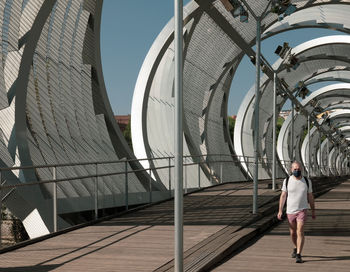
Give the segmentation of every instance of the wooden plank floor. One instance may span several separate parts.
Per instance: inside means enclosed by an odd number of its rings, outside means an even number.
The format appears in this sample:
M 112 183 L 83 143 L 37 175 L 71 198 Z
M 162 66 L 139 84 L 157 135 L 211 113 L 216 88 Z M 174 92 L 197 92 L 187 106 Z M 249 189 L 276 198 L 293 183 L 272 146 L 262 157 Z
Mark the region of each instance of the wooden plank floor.
M 157 205 L 94 225 L 80 229 L 34 244 L 9 252 L 0 255 L 0 271 L 105 271 L 152 271 L 173 259 L 174 253 L 173 201 L 168 201 Z M 235 224 L 238 226 L 251 219 L 252 189 L 252 183 L 238 183 L 236 184 L 227 184 L 207 189 L 203 191 L 189 195 L 184 198 L 184 250 L 188 250 L 200 242 L 229 225 Z M 266 183 L 262 183 L 259 189 L 260 201 L 263 202 L 273 198 L 277 193 L 267 189 Z
M 233 271 L 297 271 L 330 271 L 334 272 L 343 271 L 350 271 L 350 182 L 348 181 L 316 199 L 317 216 L 316 220 L 309 219 L 306 225 L 306 239 L 304 249 L 302 254 L 304 263 L 298 264 L 290 257 L 292 249 L 289 234 L 287 222 L 285 220 L 272 230 L 267 233 L 260 239 L 239 253 L 230 257 L 227 261 L 212 270 L 216 272 Z

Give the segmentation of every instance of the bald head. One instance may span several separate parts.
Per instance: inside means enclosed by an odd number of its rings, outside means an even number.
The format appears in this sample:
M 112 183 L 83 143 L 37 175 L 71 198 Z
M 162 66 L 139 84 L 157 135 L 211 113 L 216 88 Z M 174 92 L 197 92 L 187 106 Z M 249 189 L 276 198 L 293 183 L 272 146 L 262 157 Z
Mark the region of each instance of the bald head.
M 302 177 L 301 172 L 302 174 L 302 168 L 301 163 L 300 163 L 296 161 L 294 161 L 291 166 L 291 171 L 292 175 L 296 177 L 297 179 L 301 179 Z

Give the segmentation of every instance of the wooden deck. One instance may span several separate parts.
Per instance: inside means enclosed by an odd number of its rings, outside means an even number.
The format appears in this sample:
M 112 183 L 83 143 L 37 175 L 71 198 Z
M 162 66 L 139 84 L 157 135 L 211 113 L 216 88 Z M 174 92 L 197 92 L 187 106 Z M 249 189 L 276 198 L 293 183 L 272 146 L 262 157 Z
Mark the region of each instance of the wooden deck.
M 6 253 L 0 254 L 0 271 L 105 271 L 172 271 L 174 252 L 173 201 L 167 201 L 160 204 L 102 222 L 98 224 L 79 229 Z M 186 271 L 207 271 L 207 266 L 219 260 L 229 252 L 240 246 L 259 233 L 257 229 L 271 225 L 271 218 L 275 218 L 274 211 L 279 193 L 268 190 L 266 182 L 261 182 L 259 186 L 259 215 L 251 215 L 252 203 L 252 183 L 245 183 L 225 184 L 188 195 L 184 197 L 184 231 L 185 267 Z M 345 226 L 343 232 L 349 225 L 350 217 L 343 219 L 343 215 L 335 212 L 339 204 L 347 213 L 350 209 L 347 201 L 350 195 L 342 188 L 350 188 L 350 183 L 341 186 L 341 192 L 335 191 L 331 194 L 336 193 L 329 205 L 333 205 L 336 221 L 339 227 Z M 282 224 L 281 234 L 268 235 L 276 238 L 280 236 L 285 240 L 279 249 L 274 239 L 270 239 L 273 243 L 267 246 L 262 254 L 268 255 L 273 250 L 272 256 L 283 255 L 289 256 L 288 239 Z M 346 247 L 345 252 L 350 255 L 350 244 L 340 237 L 332 247 L 337 248 Z M 247 264 L 252 265 L 256 261 L 253 255 L 251 259 L 243 261 L 241 268 L 235 271 L 247 271 Z M 226 266 L 231 272 L 233 267 L 227 263 L 216 269 L 222 269 Z M 319 227 L 324 226 L 320 222 L 324 216 L 319 212 L 319 216 L 316 222 L 320 223 Z M 338 253 L 332 249 L 339 261 L 343 261 Z M 312 243 L 308 241 L 306 247 L 308 251 Z M 331 226 L 326 234 L 333 234 Z M 289 262 L 293 261 L 287 258 L 280 261 Z M 320 227 L 320 232 L 326 230 Z M 279 271 L 290 271 L 284 269 Z
M 13 251 L 5 253 L 0 255 L 0 271 L 139 271 L 152 271 L 172 260 L 174 255 L 173 201 L 168 201 L 159 205 L 155 205 L 145 209 L 80 229 Z M 251 220 L 252 189 L 251 183 L 238 183 L 236 184 L 227 184 L 207 189 L 184 197 L 184 249 L 188 250 L 207 238 L 221 230 L 229 225 L 235 225 L 239 226 L 244 222 Z M 266 189 L 266 184 L 262 184 L 259 191 L 261 203 L 268 201 L 279 193 Z
M 230 258 L 224 263 L 212 270 L 217 272 L 230 271 L 299 271 L 331 271 L 335 272 L 346 271 L 350 271 L 350 181 L 340 185 L 329 192 L 319 197 L 316 201 L 317 216 L 315 220 L 309 219 L 306 225 L 306 239 L 304 249 L 302 253 L 304 263 L 298 264 L 290 257 L 292 248 L 289 236 L 288 226 L 286 220 L 267 233 L 260 239 L 244 250 Z

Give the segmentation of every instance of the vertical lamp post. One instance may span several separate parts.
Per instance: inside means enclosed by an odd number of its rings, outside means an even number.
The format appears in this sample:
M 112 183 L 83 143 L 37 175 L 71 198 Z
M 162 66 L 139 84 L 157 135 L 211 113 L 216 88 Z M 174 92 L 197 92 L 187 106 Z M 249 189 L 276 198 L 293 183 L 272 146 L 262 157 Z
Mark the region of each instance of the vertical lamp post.
M 307 154 L 308 158 L 307 156 L 308 168 L 308 178 L 310 178 L 311 167 L 310 162 L 310 154 L 311 156 L 310 149 L 310 116 L 308 116 L 308 150 Z
M 278 72 L 274 71 L 274 85 L 273 104 L 273 148 L 273 154 L 272 175 L 272 190 L 276 190 L 276 135 L 277 115 L 276 109 L 277 91 L 277 73 Z
M 260 61 L 261 49 L 261 21 L 259 17 L 257 19 L 256 48 L 256 81 L 255 98 L 254 119 L 255 117 L 254 124 L 254 144 L 255 166 L 254 176 L 253 189 L 253 214 L 257 214 L 257 205 L 258 185 L 258 171 L 259 163 L 258 159 L 259 129 L 259 112 L 260 90 L 260 67 L 261 59 Z
M 292 106 L 291 113 L 292 117 L 291 124 L 291 137 L 290 141 L 291 147 L 291 159 L 294 163 L 295 158 L 294 153 L 294 114 L 295 116 L 294 107 L 294 103 L 293 101 L 291 102 Z
M 182 133 L 183 129 L 182 124 L 183 89 L 182 91 L 183 83 L 183 70 L 182 66 L 183 62 L 182 58 L 183 42 L 182 32 L 183 28 L 183 0 L 174 0 L 174 9 L 175 27 L 174 36 L 175 58 L 175 79 L 174 83 L 175 95 L 175 168 L 175 199 L 174 203 L 175 217 L 175 270 L 177 272 L 183 272 L 183 138 Z

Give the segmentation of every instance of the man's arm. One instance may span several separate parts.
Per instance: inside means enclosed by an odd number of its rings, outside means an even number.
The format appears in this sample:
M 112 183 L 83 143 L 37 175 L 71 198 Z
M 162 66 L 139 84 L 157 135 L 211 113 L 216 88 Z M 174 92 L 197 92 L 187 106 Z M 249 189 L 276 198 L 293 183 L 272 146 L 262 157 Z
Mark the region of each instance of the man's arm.
M 314 198 L 312 193 L 308 193 L 308 202 L 309 202 L 312 213 L 312 218 L 314 219 L 316 218 L 315 211 L 315 205 Z
M 282 219 L 283 208 L 285 204 L 287 196 L 287 192 L 283 191 L 282 192 L 280 197 L 279 206 L 279 211 L 277 217 L 279 220 L 283 220 Z

